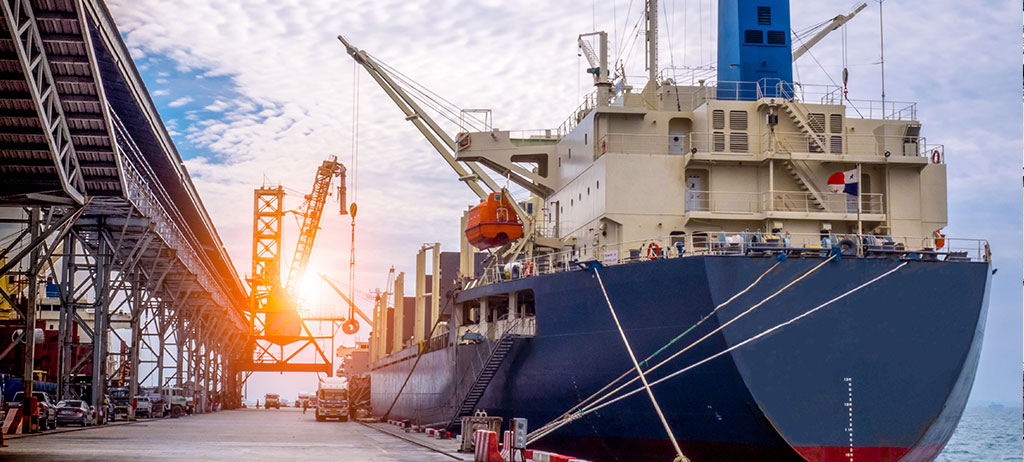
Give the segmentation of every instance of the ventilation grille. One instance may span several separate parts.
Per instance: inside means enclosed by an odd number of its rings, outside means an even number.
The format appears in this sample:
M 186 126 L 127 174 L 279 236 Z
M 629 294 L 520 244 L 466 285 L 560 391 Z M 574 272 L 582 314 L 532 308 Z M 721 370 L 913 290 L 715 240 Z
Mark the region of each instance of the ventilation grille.
M 747 130 L 748 124 L 748 113 L 745 111 L 730 111 L 729 118 L 730 130 Z
M 830 114 L 830 119 L 829 123 L 830 127 L 830 133 L 841 134 L 842 132 L 843 117 L 842 114 Z
M 729 146 L 730 152 L 748 152 L 748 137 L 746 133 L 730 133 L 729 141 L 731 146 Z
M 833 154 L 843 154 L 843 144 L 841 136 L 830 136 L 830 152 Z
M 725 128 L 725 115 L 724 110 L 714 110 L 712 114 L 712 128 L 716 130 L 721 130 Z
M 771 8 L 766 6 L 757 6 L 758 25 L 771 25 Z
M 713 135 L 713 152 L 725 152 L 725 134 L 721 132 L 715 132 Z

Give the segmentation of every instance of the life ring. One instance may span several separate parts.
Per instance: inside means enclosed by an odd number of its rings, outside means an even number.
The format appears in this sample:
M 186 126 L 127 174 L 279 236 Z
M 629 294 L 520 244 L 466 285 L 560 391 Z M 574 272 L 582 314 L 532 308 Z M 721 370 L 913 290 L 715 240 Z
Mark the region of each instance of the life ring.
M 931 154 L 931 162 L 934 164 L 940 164 L 941 162 L 941 153 L 938 149 L 934 149 Z
M 457 145 L 460 150 L 465 149 L 470 147 L 471 143 L 471 135 L 467 132 L 461 132 L 457 134 Z
M 523 268 L 523 277 L 528 277 L 532 275 L 533 271 L 533 263 L 530 261 L 528 261 L 524 263 Z
M 647 246 L 647 250 L 646 254 L 649 260 L 653 260 L 657 259 L 660 254 L 660 246 L 656 242 L 652 242 Z

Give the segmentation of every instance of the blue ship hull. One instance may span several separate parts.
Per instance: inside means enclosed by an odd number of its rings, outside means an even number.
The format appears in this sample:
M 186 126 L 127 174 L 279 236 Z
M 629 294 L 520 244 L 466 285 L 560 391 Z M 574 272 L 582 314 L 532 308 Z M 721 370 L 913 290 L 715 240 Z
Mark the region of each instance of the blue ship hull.
M 805 317 L 652 388 L 685 454 L 695 461 L 756 460 L 854 460 L 917 461 L 935 459 L 955 429 L 970 393 L 981 348 L 990 273 L 989 263 L 911 261 L 897 271 Z M 456 302 L 527 289 L 534 292 L 537 329 L 535 337 L 518 340 L 477 407 L 495 416 L 527 418 L 534 429 L 552 420 L 632 367 L 595 277 L 583 270 L 525 278 L 459 292 Z M 603 267 L 602 279 L 635 353 L 642 358 L 654 352 L 750 284 L 775 263 L 775 259 L 740 256 L 701 256 Z M 651 382 L 736 345 L 772 327 L 788 321 L 900 265 L 900 259 L 847 258 L 831 262 L 648 376 Z M 672 460 L 674 452 L 646 394 L 638 393 L 570 423 L 536 442 L 533 447 L 601 461 Z M 454 346 L 424 354 L 389 416 L 422 424 L 444 424 L 451 418 L 479 370 L 488 344 Z M 736 317 L 822 262 L 821 258 L 790 258 L 651 362 L 657 362 Z M 372 407 L 377 416 L 386 412 L 414 363 L 410 359 L 372 370 Z

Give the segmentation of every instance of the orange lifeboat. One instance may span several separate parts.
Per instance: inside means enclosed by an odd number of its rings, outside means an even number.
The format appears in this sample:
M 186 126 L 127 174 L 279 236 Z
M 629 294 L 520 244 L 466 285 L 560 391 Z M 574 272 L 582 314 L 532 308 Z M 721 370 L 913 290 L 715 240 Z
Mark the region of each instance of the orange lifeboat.
M 468 242 L 472 245 L 482 250 L 503 245 L 513 240 L 521 238 L 523 234 L 523 226 L 508 200 L 503 193 L 498 192 L 490 194 L 486 200 L 473 207 L 469 212 L 465 232 Z

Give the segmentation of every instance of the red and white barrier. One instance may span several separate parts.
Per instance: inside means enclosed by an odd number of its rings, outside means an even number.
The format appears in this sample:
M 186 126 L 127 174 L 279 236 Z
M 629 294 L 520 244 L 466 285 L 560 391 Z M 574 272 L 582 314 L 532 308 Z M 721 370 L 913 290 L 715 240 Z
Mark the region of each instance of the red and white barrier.
M 508 430 L 503 432 L 503 440 L 500 453 L 504 461 L 505 460 L 511 460 L 512 448 L 512 432 Z
M 475 451 L 474 462 L 504 462 L 505 460 L 499 451 L 498 444 L 497 433 L 492 431 L 484 430 L 476 430 L 474 433 L 474 441 Z
M 11 408 L 7 413 L 5 420 L 3 422 L 3 426 L 1 431 L 5 434 L 20 434 L 22 429 L 21 421 L 22 419 L 21 408 Z
M 428 436 L 434 437 L 440 439 L 445 439 L 450 438 L 450 432 L 445 431 L 444 429 L 439 429 L 429 428 L 425 430 Z
M 526 452 L 526 460 L 533 462 L 589 462 L 585 460 L 544 451 L 528 450 Z

